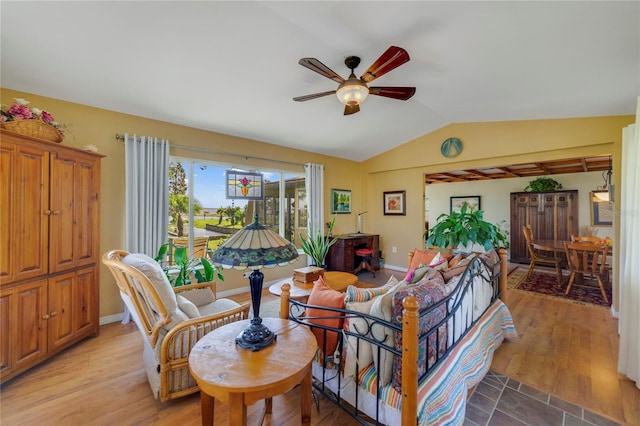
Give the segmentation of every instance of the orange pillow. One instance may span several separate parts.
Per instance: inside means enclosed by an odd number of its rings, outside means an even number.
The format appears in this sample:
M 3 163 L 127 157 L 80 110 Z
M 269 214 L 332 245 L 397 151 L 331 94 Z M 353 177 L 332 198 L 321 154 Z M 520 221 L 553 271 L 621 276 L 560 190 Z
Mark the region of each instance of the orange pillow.
M 414 254 L 409 267 L 409 270 L 414 270 L 420 267 L 420 264 L 429 265 L 433 259 L 437 254 L 437 252 L 427 251 L 421 250 L 416 248 L 414 251 Z
M 345 295 L 340 292 L 330 288 L 324 281 L 321 275 L 318 280 L 314 282 L 314 286 L 308 299 L 307 305 L 323 306 L 333 308 L 344 309 L 345 305 L 344 301 Z M 343 318 L 322 318 L 325 317 L 333 317 L 343 315 L 340 313 L 318 308 L 314 308 L 308 307 L 305 316 L 309 318 L 307 322 L 311 323 L 339 329 L 343 327 Z M 319 346 L 322 351 L 328 355 L 332 355 L 336 349 L 338 340 L 338 333 L 320 328 L 312 327 L 312 331 L 316 337 Z

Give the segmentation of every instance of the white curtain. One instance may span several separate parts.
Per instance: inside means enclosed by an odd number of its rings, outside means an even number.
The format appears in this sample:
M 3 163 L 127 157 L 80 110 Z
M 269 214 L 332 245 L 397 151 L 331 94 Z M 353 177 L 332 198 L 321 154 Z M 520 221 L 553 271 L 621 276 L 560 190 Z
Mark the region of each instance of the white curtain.
M 126 202 L 126 210 L 125 231 L 126 235 L 125 248 L 128 252 L 143 253 L 154 258 L 159 248 L 167 239 L 168 217 L 168 193 L 169 141 L 144 136 L 138 137 L 125 134 L 125 160 L 126 186 L 125 190 Z
M 318 232 L 324 232 L 324 165 L 305 163 L 305 185 L 308 207 L 308 235 L 314 235 Z
M 620 318 L 619 323 L 620 337 L 618 371 L 636 382 L 636 386 L 640 389 L 640 238 L 640 173 L 638 166 L 640 162 L 640 97 L 638 97 L 636 123 L 623 128 L 622 149 L 622 164 L 620 208 L 620 254 L 619 258 L 620 306 Z

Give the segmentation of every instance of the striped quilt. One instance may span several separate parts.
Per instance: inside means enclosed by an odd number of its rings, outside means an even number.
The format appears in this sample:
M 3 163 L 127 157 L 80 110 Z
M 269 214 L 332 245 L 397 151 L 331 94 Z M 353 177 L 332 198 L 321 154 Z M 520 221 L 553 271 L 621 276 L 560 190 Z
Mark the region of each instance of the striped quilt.
M 487 311 L 482 318 L 456 346 L 448 356 L 446 361 L 435 369 L 418 387 L 418 425 L 444 424 L 451 425 L 460 425 L 464 422 L 467 390 L 480 382 L 490 367 L 494 351 L 505 339 L 516 339 L 517 335 L 510 312 L 501 301 L 497 300 Z M 400 394 L 389 384 L 380 390 L 380 398 L 385 404 L 398 410 L 402 409 Z M 359 383 L 369 391 L 376 388 L 376 375 L 373 365 L 359 372 Z

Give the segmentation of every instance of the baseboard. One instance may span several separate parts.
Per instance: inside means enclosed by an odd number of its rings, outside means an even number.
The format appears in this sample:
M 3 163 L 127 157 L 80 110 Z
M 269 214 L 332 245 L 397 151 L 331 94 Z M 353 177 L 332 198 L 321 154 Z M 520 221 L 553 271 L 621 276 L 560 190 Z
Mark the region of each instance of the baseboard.
M 384 269 L 388 269 L 402 272 L 406 272 L 409 270 L 405 267 L 401 267 L 385 263 L 384 265 Z
M 123 316 L 123 312 L 121 313 L 115 314 L 102 317 L 99 318 L 99 325 L 103 325 L 122 321 Z

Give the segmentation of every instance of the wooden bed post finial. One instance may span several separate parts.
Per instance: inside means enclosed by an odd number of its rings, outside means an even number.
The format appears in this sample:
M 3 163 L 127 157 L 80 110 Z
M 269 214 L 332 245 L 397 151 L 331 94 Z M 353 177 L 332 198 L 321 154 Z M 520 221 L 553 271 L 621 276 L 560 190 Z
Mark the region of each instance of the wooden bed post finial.
M 290 284 L 286 283 L 281 286 L 282 292 L 280 298 L 280 306 L 279 317 L 282 319 L 288 319 L 289 308 Z
M 401 384 L 402 412 L 402 425 L 412 425 L 417 424 L 417 411 L 418 373 L 417 371 L 418 355 L 418 336 L 419 332 L 418 328 L 419 312 L 418 314 L 419 305 L 415 296 L 408 296 L 403 300 L 402 335 L 402 380 Z

